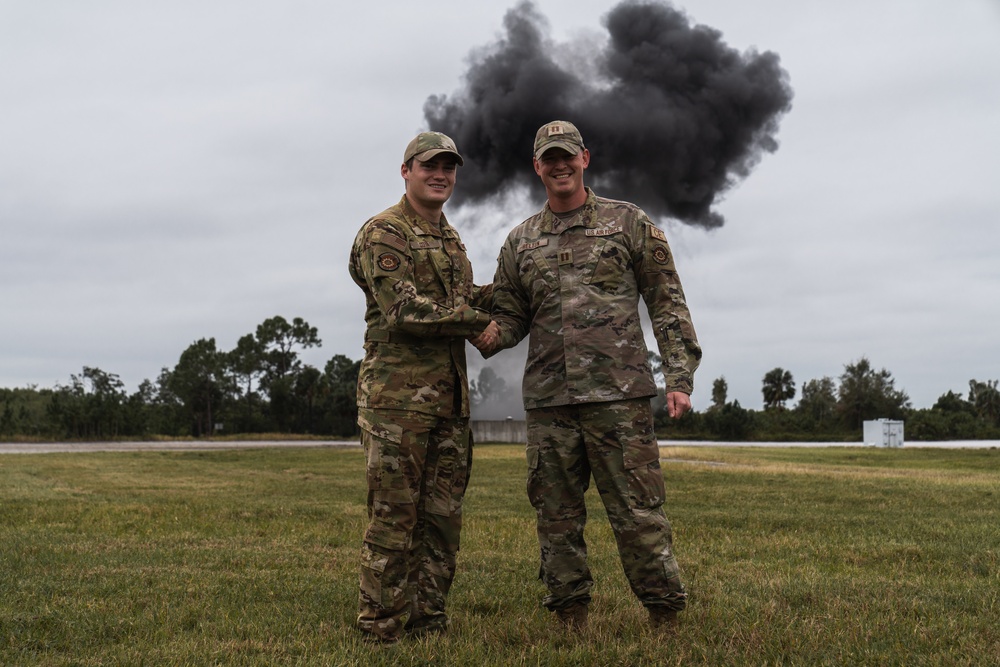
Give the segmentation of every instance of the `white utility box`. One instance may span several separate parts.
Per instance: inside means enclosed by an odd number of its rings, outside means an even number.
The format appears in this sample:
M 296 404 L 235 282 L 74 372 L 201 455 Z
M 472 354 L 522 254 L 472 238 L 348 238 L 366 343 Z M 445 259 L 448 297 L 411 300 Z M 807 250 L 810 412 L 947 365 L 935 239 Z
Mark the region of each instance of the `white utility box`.
M 863 422 L 863 444 L 867 446 L 890 447 L 902 447 L 904 443 L 904 422 L 899 420 L 880 419 Z

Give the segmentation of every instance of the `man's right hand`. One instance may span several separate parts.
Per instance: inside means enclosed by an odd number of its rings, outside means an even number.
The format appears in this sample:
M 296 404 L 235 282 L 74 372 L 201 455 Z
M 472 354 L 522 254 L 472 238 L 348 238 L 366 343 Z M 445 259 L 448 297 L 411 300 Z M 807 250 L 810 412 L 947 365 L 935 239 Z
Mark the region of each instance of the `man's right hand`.
M 469 339 L 472 344 L 482 353 L 485 355 L 490 353 L 495 349 L 499 342 L 499 328 L 495 321 L 491 320 L 487 327 L 479 334 Z

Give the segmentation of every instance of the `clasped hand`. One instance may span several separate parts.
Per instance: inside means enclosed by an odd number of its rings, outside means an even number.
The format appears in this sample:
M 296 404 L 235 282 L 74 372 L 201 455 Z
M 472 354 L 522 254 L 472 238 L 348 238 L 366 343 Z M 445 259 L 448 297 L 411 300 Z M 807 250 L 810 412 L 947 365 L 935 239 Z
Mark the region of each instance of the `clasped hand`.
M 484 355 L 488 354 L 495 350 L 499 342 L 499 328 L 495 321 L 491 320 L 486 328 L 479 334 L 469 338 L 470 342 Z

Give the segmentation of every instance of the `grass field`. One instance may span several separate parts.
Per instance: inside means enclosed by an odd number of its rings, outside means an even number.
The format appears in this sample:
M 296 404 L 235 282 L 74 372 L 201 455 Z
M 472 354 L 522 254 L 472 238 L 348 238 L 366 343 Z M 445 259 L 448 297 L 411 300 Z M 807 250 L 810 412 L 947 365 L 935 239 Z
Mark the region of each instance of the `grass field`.
M 983 665 L 1000 663 L 1000 450 L 971 450 L 824 448 L 662 448 L 670 517 L 691 600 L 677 634 L 665 638 L 647 630 L 644 612 L 628 591 L 603 510 L 592 489 L 587 535 L 596 582 L 590 629 L 582 636 L 565 635 L 542 606 L 532 511 L 525 497 L 522 447 L 478 446 L 467 503 L 459 570 L 449 602 L 454 629 L 448 634 L 382 648 L 364 643 L 352 626 L 356 609 L 358 557 L 365 520 L 363 458 L 359 449 L 270 449 L 231 451 L 11 455 L 0 458 L 0 665 Z

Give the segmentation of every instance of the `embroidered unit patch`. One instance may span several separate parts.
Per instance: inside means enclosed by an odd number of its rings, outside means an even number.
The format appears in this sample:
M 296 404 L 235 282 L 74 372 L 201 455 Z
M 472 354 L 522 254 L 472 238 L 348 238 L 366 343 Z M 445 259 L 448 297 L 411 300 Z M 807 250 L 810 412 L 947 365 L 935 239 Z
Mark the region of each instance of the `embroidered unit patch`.
M 386 252 L 381 254 L 378 258 L 377 262 L 379 267 L 383 270 L 388 271 L 394 271 L 400 266 L 401 262 L 399 257 L 393 253 Z

